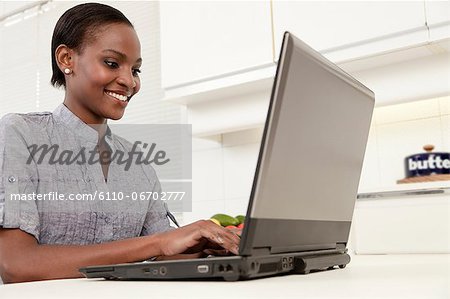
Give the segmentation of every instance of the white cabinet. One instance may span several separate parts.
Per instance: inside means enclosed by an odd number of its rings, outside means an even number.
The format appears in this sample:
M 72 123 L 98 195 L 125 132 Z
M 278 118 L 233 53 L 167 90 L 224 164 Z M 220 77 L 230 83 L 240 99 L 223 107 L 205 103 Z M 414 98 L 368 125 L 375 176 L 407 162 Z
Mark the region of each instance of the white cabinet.
M 427 23 L 430 31 L 430 40 L 438 40 L 450 37 L 450 1 L 425 1 L 425 7 Z
M 334 2 L 314 1 L 273 1 L 273 18 L 275 34 L 276 59 L 278 59 L 279 47 L 284 31 L 290 31 L 315 49 L 325 54 L 333 52 L 341 52 L 347 48 L 347 52 L 332 58 L 336 61 L 341 61 L 346 59 L 358 57 L 415 44 L 426 41 L 427 35 L 423 2 L 418 2 L 407 1 L 403 2 L 377 1 L 354 1 L 348 2 L 338 1 Z
M 449 28 L 449 2 L 407 1 L 274 1 L 180 2 L 160 1 L 162 74 L 162 85 L 165 90 L 165 100 L 187 106 L 187 121 L 193 125 L 193 133 L 197 136 L 208 136 L 263 126 L 283 33 L 287 30 L 293 33 L 373 90 L 377 96 L 377 105 L 383 105 L 438 96 L 448 94 L 447 66 L 450 32 L 441 28 Z
M 359 200 L 356 204 L 352 223 L 354 242 L 353 246 L 356 254 L 421 254 L 426 253 L 445 254 L 450 253 L 450 227 L 448 221 L 448 216 L 450 205 L 448 190 L 442 194 L 431 194 L 414 197 L 402 197 L 380 198 L 369 200 Z
M 272 39 L 269 1 L 185 1 L 160 1 L 160 7 L 162 78 L 162 84 L 163 88 L 189 84 L 202 80 L 213 77 L 241 71 L 254 67 L 273 62 Z
M 427 21 L 428 25 L 434 25 L 439 23 L 448 22 L 450 21 L 450 2 L 448 1 L 434 1 L 427 0 L 425 3 Z

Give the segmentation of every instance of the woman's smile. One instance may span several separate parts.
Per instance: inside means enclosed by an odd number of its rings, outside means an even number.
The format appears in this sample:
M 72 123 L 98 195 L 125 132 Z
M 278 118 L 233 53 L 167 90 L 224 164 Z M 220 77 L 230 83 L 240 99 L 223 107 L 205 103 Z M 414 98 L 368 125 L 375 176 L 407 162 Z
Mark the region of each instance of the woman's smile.
M 128 95 L 122 92 L 115 92 L 107 90 L 105 90 L 105 94 L 114 100 L 117 101 L 121 102 L 121 104 L 126 106 L 126 105 L 129 101 L 131 99 L 131 95 L 132 94 Z

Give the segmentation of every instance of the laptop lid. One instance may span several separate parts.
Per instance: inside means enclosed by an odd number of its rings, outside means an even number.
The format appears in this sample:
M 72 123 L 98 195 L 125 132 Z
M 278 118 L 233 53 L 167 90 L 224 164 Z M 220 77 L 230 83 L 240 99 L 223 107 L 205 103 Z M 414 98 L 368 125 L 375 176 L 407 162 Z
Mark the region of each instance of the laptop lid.
M 348 240 L 350 228 L 374 104 L 374 93 L 290 33 L 286 32 L 284 36 L 265 126 L 240 247 L 240 255 L 256 255 L 261 254 L 344 248 Z

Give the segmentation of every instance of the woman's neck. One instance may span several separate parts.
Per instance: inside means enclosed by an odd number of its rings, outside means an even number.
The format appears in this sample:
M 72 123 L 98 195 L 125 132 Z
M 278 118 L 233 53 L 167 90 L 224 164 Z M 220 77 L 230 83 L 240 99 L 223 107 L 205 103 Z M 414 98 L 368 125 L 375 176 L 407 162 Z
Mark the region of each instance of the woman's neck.
M 107 120 L 104 118 L 94 114 L 84 107 L 69 100 L 65 99 L 63 103 L 70 111 L 85 123 L 89 126 L 97 131 L 99 136 L 99 141 L 103 138 L 106 133 L 107 129 Z

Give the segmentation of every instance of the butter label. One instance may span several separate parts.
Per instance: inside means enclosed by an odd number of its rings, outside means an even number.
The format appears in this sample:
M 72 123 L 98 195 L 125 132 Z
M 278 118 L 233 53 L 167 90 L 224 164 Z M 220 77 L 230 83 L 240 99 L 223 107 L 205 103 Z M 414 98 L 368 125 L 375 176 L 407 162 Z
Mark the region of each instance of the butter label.
M 450 174 L 450 153 L 425 153 L 423 154 L 419 154 L 412 156 L 407 157 L 405 160 L 405 171 L 407 177 L 419 176 L 423 176 L 437 174 Z

